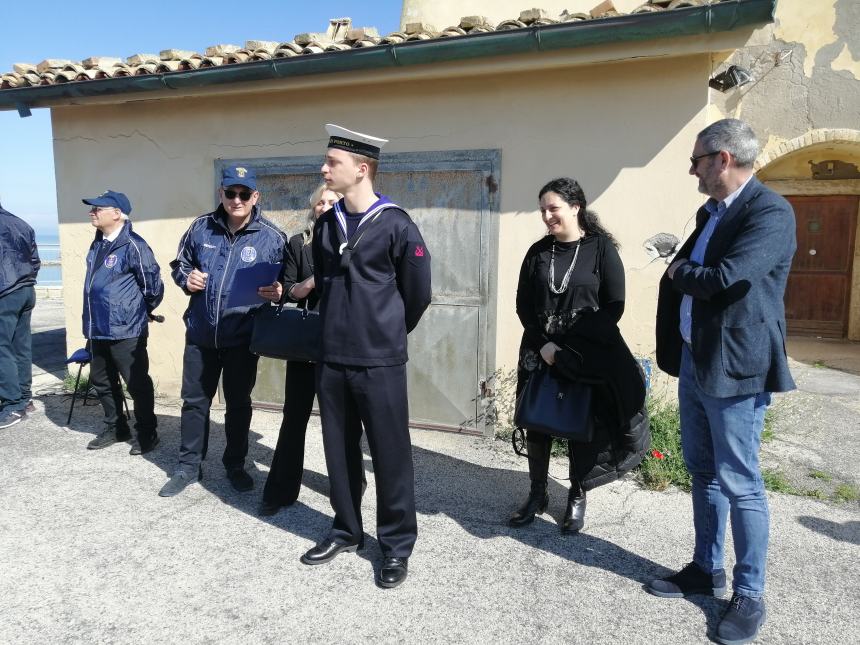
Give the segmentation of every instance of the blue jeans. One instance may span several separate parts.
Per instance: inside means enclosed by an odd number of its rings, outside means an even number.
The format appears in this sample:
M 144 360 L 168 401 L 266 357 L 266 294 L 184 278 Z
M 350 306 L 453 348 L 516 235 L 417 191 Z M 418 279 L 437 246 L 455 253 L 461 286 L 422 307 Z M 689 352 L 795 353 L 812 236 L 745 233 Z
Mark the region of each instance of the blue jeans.
M 770 402 L 770 392 L 723 398 L 709 396 L 701 390 L 696 380 L 694 362 L 686 345 L 683 349 L 679 385 L 679 395 L 683 454 L 686 465 L 692 476 L 692 496 L 695 534 L 694 562 L 709 573 L 723 567 L 725 534 L 727 519 L 730 512 L 736 561 L 733 573 L 733 590 L 743 595 L 758 598 L 763 596 L 769 528 L 769 513 L 758 457 L 765 412 Z

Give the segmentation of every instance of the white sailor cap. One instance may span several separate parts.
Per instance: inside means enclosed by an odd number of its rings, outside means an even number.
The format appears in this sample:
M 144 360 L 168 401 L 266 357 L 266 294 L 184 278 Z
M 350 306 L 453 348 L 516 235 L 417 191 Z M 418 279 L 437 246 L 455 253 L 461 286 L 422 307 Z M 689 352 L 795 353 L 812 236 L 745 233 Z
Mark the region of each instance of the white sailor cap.
M 340 126 L 333 124 L 326 124 L 325 129 L 330 136 L 328 147 L 344 150 L 348 152 L 365 156 L 375 159 L 379 158 L 381 148 L 388 143 L 388 140 L 349 130 Z

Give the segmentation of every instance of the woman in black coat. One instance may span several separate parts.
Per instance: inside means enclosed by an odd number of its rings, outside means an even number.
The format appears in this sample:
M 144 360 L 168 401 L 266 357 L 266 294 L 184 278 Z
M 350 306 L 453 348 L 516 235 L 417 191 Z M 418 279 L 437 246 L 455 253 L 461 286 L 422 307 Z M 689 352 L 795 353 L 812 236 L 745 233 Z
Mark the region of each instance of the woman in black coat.
M 586 490 L 611 480 L 638 464 L 648 447 L 648 422 L 644 410 L 645 388 L 642 372 L 623 340 L 617 326 L 625 307 L 625 277 L 615 238 L 601 225 L 596 215 L 588 210 L 584 192 L 575 180 L 561 177 L 546 184 L 539 192 L 540 210 L 549 234 L 529 248 L 521 268 L 515 305 L 524 329 L 519 355 L 517 393 L 536 369 L 551 369 L 557 377 L 594 383 L 591 409 L 594 428 L 593 441 L 582 443 L 569 442 L 571 488 L 561 530 L 566 533 L 577 533 L 584 525 Z M 526 437 L 531 485 L 527 500 L 510 516 L 509 525 L 517 527 L 531 523 L 548 505 L 547 481 L 552 437 L 527 430 Z
M 275 452 L 265 486 L 259 513 L 264 516 L 274 515 L 283 506 L 287 506 L 296 501 L 301 486 L 306 428 L 312 410 L 315 393 L 315 363 L 287 361 L 283 417 Z M 308 225 L 305 231 L 290 238 L 284 268 L 284 300 L 297 303 L 299 307 L 317 310 L 318 298 L 314 289 L 313 265 L 311 254 L 311 244 L 314 221 L 323 213 L 332 207 L 341 195 L 326 188 L 326 184 L 321 184 L 310 197 L 311 208 L 308 217 Z

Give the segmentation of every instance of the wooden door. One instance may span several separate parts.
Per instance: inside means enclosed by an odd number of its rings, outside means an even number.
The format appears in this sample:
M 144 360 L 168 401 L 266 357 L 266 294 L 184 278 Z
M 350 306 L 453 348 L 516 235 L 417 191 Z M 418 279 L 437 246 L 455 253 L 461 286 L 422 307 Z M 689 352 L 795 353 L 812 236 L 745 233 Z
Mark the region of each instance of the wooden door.
M 796 214 L 797 236 L 797 251 L 793 261 L 785 295 L 786 316 L 788 332 L 834 338 L 844 338 L 847 334 L 855 235 L 859 196 L 788 196 Z

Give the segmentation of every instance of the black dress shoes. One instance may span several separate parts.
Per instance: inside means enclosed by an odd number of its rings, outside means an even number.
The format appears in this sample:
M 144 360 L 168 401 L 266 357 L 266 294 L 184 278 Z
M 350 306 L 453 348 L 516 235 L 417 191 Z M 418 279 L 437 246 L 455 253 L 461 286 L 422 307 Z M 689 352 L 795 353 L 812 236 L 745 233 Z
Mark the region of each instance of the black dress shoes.
M 272 501 L 263 499 L 259 507 L 258 512 L 258 516 L 272 516 L 278 513 L 282 507 L 290 506 L 293 502 L 288 502 Z
M 354 544 L 345 544 L 336 542 L 330 539 L 326 539 L 302 555 L 300 559 L 303 564 L 310 565 L 316 565 L 328 563 L 341 553 L 356 552 L 362 543 Z
M 236 491 L 241 492 L 249 491 L 253 488 L 254 484 L 253 478 L 246 472 L 242 466 L 235 466 L 237 467 L 232 467 L 227 470 L 227 476 L 232 486 Z
M 584 491 L 576 490 L 572 490 L 569 494 L 566 510 L 561 527 L 561 532 L 566 534 L 577 533 L 584 527 L 584 519 L 586 508 L 586 495 Z
M 132 446 L 129 453 L 131 455 L 141 455 L 150 452 L 160 443 L 160 439 L 156 433 L 151 438 L 145 439 L 137 439 Z
M 384 560 L 377 576 L 377 584 L 384 588 L 392 588 L 396 587 L 406 580 L 408 569 L 408 558 L 386 557 Z

